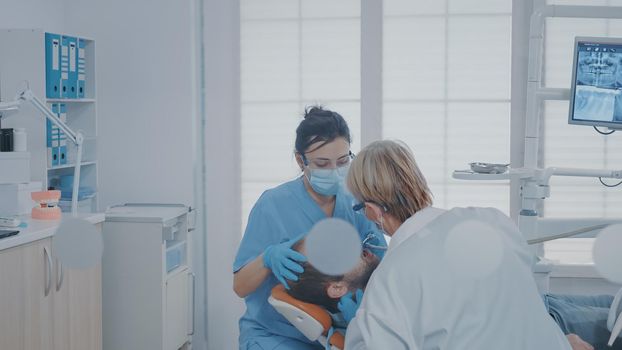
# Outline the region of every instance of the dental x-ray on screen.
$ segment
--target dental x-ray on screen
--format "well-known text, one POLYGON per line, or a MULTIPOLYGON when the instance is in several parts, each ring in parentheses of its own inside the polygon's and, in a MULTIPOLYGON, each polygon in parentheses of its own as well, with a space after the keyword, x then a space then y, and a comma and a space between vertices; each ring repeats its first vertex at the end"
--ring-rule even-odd
POLYGON ((592 38, 576 37, 575 42, 574 61, 570 105, 569 124, 575 124, 608 127, 612 129, 622 129, 622 39, 608 38, 592 38))

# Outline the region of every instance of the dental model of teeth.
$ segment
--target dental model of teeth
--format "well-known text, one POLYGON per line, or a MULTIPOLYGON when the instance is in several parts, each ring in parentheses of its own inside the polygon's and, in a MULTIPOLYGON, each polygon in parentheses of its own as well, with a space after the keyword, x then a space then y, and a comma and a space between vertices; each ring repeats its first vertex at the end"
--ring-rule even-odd
POLYGON ((31 198, 39 204, 33 208, 31 212, 32 219, 45 220, 57 220, 61 218, 61 210, 58 206, 59 201, 61 197, 61 192, 57 190, 51 190, 47 191, 31 192, 31 198))

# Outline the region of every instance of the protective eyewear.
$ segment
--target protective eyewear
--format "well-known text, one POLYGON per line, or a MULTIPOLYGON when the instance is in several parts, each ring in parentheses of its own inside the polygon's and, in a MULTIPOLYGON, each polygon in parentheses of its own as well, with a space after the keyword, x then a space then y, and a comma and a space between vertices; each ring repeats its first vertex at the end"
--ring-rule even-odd
POLYGON ((374 204, 378 206, 384 211, 385 211, 386 213, 387 209, 384 205, 377 203, 373 201, 364 201, 366 200, 362 201, 353 205, 352 207, 353 211, 354 211, 360 214, 363 214, 360 210, 365 208, 365 203, 370 203, 374 204))
POLYGON ((336 160, 334 160, 323 158, 306 158, 305 154, 301 154, 302 159, 305 166, 313 165, 314 168, 328 168, 334 164, 333 168, 340 168, 349 165, 351 161, 355 155, 349 150, 348 154, 341 157, 336 160))

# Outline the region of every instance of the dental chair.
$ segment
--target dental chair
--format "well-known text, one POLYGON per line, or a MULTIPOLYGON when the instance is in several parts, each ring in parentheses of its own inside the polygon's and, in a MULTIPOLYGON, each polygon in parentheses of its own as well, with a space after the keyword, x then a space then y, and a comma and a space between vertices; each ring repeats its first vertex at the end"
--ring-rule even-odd
POLYGON ((268 301, 274 308, 311 341, 317 341, 325 347, 334 350, 340 350, 344 349, 344 335, 336 330, 329 339, 327 338, 332 325, 332 319, 329 313, 325 309, 320 306, 300 301, 287 294, 283 285, 279 284, 273 288, 268 301), (330 348, 326 346, 328 340, 330 348))

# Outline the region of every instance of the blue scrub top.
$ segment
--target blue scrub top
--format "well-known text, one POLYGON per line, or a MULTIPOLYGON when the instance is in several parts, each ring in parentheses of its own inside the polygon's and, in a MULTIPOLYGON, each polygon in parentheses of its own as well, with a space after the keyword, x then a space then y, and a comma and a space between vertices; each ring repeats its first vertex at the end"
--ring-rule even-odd
MULTIPOLYGON (((268 246, 288 240, 310 231, 314 224, 327 217, 320 207, 312 198, 305 188, 303 178, 300 177, 263 193, 251 211, 246 229, 233 265, 234 272, 238 271, 247 264, 257 258, 268 246)), ((257 337, 264 337, 268 335, 274 335, 297 339, 308 343, 312 343, 272 307, 267 301, 273 287, 279 282, 271 273, 268 278, 260 285, 256 291, 248 295, 245 299, 247 309, 240 321, 240 345, 257 337)), ((386 240, 373 223, 366 219, 364 215, 357 214, 352 209, 353 197, 342 190, 337 194, 333 217, 344 219, 355 226, 362 239, 370 232, 374 232, 377 236, 382 245, 386 246, 386 240)))

